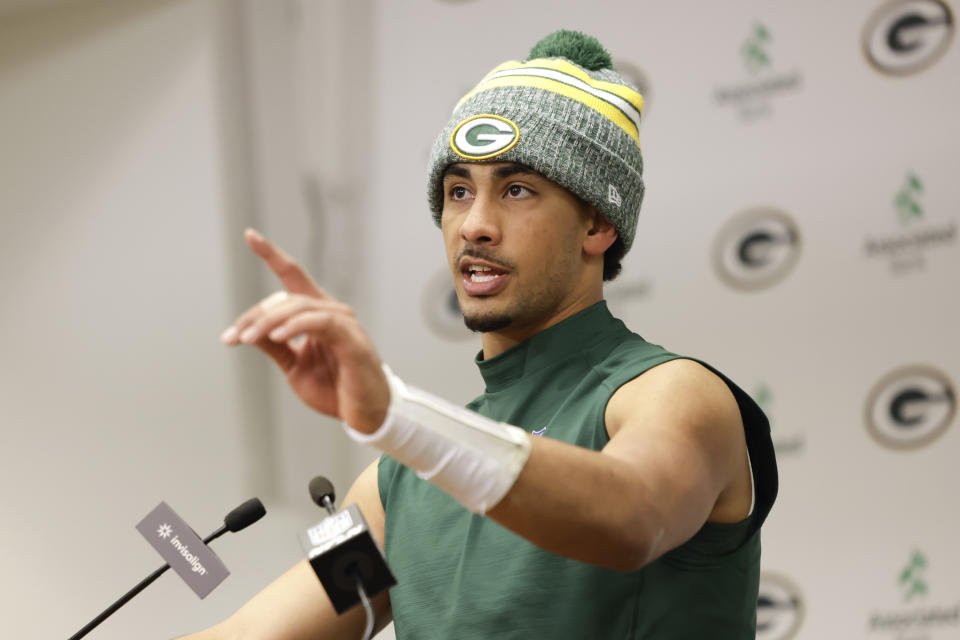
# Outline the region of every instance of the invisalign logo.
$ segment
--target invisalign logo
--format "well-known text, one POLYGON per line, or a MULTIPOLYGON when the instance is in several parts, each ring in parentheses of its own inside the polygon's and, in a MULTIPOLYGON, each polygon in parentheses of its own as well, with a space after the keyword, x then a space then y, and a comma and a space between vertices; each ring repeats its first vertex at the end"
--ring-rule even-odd
POLYGON ((203 565, 198 556, 190 552, 189 546, 181 541, 178 536, 174 535, 172 539, 169 540, 170 545, 174 547, 177 551, 187 562, 192 567, 192 571, 201 575, 205 575, 208 571, 203 565))

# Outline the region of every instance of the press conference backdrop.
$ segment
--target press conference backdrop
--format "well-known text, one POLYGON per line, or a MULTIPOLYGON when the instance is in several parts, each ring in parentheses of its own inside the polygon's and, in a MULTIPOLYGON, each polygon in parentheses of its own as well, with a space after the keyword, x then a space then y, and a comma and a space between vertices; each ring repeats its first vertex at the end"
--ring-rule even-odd
POLYGON ((306 496, 306 481, 321 472, 341 490, 375 454, 346 442, 337 423, 313 417, 256 354, 225 353, 215 338, 231 317, 275 286, 242 249, 238 230, 255 224, 305 262, 327 288, 358 308, 384 358, 404 379, 462 403, 483 387, 472 361, 479 340, 461 326, 438 232, 426 212, 424 174, 429 146, 458 98, 498 62, 523 56, 537 39, 560 27, 596 34, 646 97, 641 133, 647 190, 634 247, 606 294, 612 310, 648 340, 713 363, 752 394, 771 418, 781 473, 781 494, 764 530, 758 639, 960 638, 960 553, 957 549, 957 384, 960 377, 958 274, 960 52, 954 3, 935 0, 770 2, 421 0, 336 2, 228 0, 123 1, 0 0, 0 99, 2 238, 3 499, 9 510, 0 537, 8 553, 2 596, 16 605, 10 624, 16 637, 67 636, 155 565, 132 526, 162 498, 200 531, 249 494, 263 494, 269 512, 260 529, 216 544, 233 575, 202 603, 174 580, 163 580, 96 632, 102 638, 170 636, 219 620, 297 559, 296 530, 320 516, 306 496))

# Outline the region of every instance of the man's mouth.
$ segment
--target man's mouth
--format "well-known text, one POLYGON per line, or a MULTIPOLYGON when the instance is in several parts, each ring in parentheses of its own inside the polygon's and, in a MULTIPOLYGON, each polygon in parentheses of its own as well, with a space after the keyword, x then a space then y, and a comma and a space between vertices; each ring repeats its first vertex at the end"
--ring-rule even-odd
POLYGON ((465 260, 461 266, 464 290, 468 295, 481 296, 486 296, 498 293, 508 280, 509 274, 506 270, 489 263, 471 260, 465 260))
POLYGON ((466 271, 466 273, 472 282, 490 282, 503 275, 503 271, 497 270, 490 267, 479 265, 471 265, 466 271))

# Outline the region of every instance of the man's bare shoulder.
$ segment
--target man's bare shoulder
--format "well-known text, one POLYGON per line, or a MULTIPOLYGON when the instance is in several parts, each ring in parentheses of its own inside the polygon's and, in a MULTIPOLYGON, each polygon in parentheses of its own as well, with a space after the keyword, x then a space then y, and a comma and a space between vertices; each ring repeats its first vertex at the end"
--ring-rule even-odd
POLYGON ((616 390, 610 399, 606 412, 607 427, 611 437, 626 424, 634 422, 641 416, 669 415, 685 424, 709 424, 712 428, 727 431, 730 436, 741 435, 743 427, 737 402, 727 383, 718 375, 700 363, 686 358, 676 358, 651 368, 629 381, 616 390))

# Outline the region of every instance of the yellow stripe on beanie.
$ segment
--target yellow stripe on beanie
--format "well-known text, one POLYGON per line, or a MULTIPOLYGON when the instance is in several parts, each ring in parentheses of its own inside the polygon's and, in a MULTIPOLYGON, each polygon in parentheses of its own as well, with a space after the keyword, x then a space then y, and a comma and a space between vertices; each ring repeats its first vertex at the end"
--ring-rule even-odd
POLYGON ((627 86, 595 79, 574 65, 563 60, 543 58, 522 62, 511 61, 500 65, 493 70, 473 89, 459 101, 458 106, 478 93, 495 87, 531 87, 555 93, 577 101, 600 113, 619 127, 639 145, 639 122, 643 104, 642 96, 627 86))

